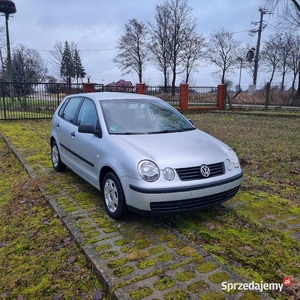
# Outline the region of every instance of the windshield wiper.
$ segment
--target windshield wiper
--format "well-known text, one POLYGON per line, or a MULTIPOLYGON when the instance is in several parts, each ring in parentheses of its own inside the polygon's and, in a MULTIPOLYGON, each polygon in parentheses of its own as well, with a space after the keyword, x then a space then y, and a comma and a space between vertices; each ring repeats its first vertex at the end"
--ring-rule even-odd
POLYGON ((178 129, 166 130, 157 131, 147 132, 147 134, 158 134, 171 133, 175 133, 189 131, 196 129, 197 128, 186 128, 182 129, 178 129))
POLYGON ((134 132, 121 132, 117 133, 111 133, 109 134, 116 135, 139 135, 144 134, 146 133, 134 132))

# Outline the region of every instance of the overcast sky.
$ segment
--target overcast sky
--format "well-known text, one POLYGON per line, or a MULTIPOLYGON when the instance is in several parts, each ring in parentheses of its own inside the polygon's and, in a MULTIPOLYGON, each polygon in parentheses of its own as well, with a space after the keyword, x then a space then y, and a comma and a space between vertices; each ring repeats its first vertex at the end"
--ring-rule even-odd
MULTIPOLYGON (((13 0, 16 6, 17 11, 9 21, 9 27, 11 47, 22 44, 29 48, 38 50, 46 61, 50 59, 49 50, 53 50, 53 46, 57 40, 77 43, 85 70, 93 82, 106 84, 110 82, 117 81, 122 78, 131 81, 134 85, 138 80, 137 74, 122 76, 120 71, 112 61, 116 54, 115 46, 118 39, 124 32, 124 26, 130 19, 134 18, 145 23, 154 23, 155 5, 164 2, 160 0, 33 0, 13 0)), ((256 46, 257 36, 250 36, 247 31, 258 28, 251 22, 258 22, 260 17, 259 9, 263 4, 264 0, 189 0, 188 4, 193 10, 193 14, 197 19, 197 31, 205 36, 209 36, 214 31, 223 27, 231 31, 236 32, 235 39, 240 40, 246 45, 256 46)), ((212 74, 213 68, 203 67, 197 74, 193 74, 191 82, 195 85, 216 85, 220 80, 212 74)), ((160 84, 162 80, 162 74, 154 68, 148 67, 145 71, 144 80, 150 85, 160 84)), ((265 15, 264 20, 271 24, 263 31, 262 40, 277 31, 275 15, 265 15)), ((242 76, 242 86, 247 87, 253 79, 243 69, 242 76)), ((237 85, 239 78, 239 69, 235 74, 231 75, 230 79, 237 85)), ((258 83, 263 84, 265 79, 258 74, 258 83)), ((5 19, 1 16, 1 25, 5 26, 5 19)), ((180 75, 178 81, 183 81, 180 75)))

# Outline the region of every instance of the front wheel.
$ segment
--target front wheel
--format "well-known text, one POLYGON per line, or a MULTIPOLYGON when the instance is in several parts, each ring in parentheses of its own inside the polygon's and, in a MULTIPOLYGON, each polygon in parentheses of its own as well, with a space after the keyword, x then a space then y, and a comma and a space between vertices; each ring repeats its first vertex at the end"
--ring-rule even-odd
POLYGON ((114 173, 110 172, 105 175, 103 182, 102 191, 102 193, 106 210, 110 217, 117 220, 120 219, 124 218, 128 213, 128 211, 123 191, 121 184, 118 178, 114 173))
POLYGON ((51 159, 53 167, 57 172, 61 172, 65 170, 66 169, 66 165, 61 161, 59 150, 57 145, 55 141, 51 144, 51 159))

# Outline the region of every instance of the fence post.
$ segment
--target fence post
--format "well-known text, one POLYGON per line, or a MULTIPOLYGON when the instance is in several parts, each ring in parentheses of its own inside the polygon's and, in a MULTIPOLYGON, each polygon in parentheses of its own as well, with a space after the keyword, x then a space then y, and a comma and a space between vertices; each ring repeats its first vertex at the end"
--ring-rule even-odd
POLYGON ((180 109, 183 110, 188 110, 188 89, 189 85, 187 84, 181 84, 180 87, 180 109))
POLYGON ((138 83, 137 85, 136 83, 136 93, 139 94, 146 94, 145 86, 146 85, 142 83, 138 83))
POLYGON ((2 96, 3 102, 4 116, 5 121, 7 119, 6 114, 6 110, 5 95, 5 87, 3 82, 2 81, 1 86, 2 96))
POLYGON ((95 92, 95 84, 93 83, 83 83, 83 93, 86 93, 95 92))
POLYGON ((217 108, 221 110, 224 110, 225 108, 225 102, 226 88, 225 84, 220 84, 219 86, 218 84, 217 99, 217 108))

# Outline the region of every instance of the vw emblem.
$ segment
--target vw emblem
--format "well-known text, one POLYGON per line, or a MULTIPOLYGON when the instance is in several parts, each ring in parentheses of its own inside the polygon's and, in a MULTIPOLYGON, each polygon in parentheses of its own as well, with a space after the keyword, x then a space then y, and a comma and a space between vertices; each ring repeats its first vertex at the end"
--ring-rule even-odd
POLYGON ((203 177, 207 177, 206 178, 210 176, 210 170, 208 166, 207 165, 203 165, 200 167, 200 171, 203 177))

